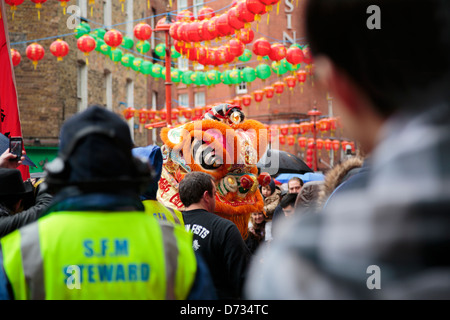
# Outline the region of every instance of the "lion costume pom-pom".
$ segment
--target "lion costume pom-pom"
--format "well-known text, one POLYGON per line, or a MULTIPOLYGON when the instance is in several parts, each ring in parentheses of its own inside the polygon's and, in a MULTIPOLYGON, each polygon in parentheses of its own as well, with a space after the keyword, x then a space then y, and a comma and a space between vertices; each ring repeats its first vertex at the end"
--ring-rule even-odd
POLYGON ((172 128, 164 128, 161 132, 161 137, 164 143, 162 148, 163 156, 163 169, 161 178, 159 182, 158 199, 167 206, 180 210, 185 210, 178 193, 178 185, 186 173, 193 171, 202 171, 211 175, 214 179, 217 191, 216 196, 216 214, 235 223, 244 239, 247 237, 249 219, 252 212, 262 212, 264 204, 259 188, 260 185, 268 185, 271 177, 266 173, 258 174, 257 163, 266 150, 268 138, 267 130, 263 124, 254 120, 245 120, 245 116, 240 107, 228 104, 221 104, 214 107, 200 120, 194 121, 172 128))

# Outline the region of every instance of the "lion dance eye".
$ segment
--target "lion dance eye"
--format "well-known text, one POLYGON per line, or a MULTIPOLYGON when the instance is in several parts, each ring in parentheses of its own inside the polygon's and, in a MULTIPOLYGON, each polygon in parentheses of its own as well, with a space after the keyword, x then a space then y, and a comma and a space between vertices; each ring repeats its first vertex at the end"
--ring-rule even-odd
POLYGON ((204 141, 200 141, 195 138, 192 144, 191 150, 195 163, 201 165, 203 169, 208 170, 213 170, 217 169, 222 166, 223 162, 222 158, 217 155, 213 147, 206 145, 204 141))

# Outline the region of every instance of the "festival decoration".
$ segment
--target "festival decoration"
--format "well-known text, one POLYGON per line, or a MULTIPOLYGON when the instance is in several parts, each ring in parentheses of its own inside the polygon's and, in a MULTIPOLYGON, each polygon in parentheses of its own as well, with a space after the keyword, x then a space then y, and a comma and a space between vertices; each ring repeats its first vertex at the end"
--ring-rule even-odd
POLYGON ((11 56, 12 62, 14 67, 18 65, 19 64, 21 60, 21 56, 19 52, 15 49, 11 48, 11 56))
POLYGON ((31 0, 34 4, 35 2, 35 6, 38 11, 38 20, 40 20, 40 10, 42 7, 42 3, 44 3, 48 0, 31 0))
POLYGON ((258 60, 262 60, 262 57, 269 55, 269 54, 271 51, 271 45, 269 41, 268 41, 264 38, 258 38, 253 44, 252 49, 253 53, 257 55, 258 56, 257 58, 258 60))
POLYGON ((304 70, 299 70, 295 73, 297 74, 297 79, 300 84, 301 88, 301 93, 303 93, 303 87, 306 80, 307 72, 304 70))
POLYGON ((36 43, 32 43, 31 45, 27 46, 26 50, 26 54, 29 59, 31 59, 34 66, 35 71, 37 66, 39 60, 40 60, 44 57, 45 53, 45 51, 43 47, 40 44, 36 43))
POLYGON ((25 0, 5 0, 6 3, 12 7, 10 8, 12 13, 12 20, 14 20, 14 16, 16 9, 17 11, 17 6, 21 5, 24 1, 25 0))
POLYGON ((239 107, 227 104, 214 105, 201 119, 172 128, 163 128, 161 132, 163 158, 163 168, 158 190, 157 199, 166 206, 180 210, 185 209, 179 197, 178 186, 186 174, 193 171, 200 171, 210 174, 216 185, 216 214, 235 223, 244 239, 248 236, 248 220, 252 212, 263 210, 264 203, 259 188, 261 183, 267 184, 271 180, 265 175, 259 176, 256 164, 266 150, 267 144, 267 136, 261 133, 267 132, 264 125, 254 120, 245 120, 245 115, 239 107))
POLYGON ((63 7, 63 12, 65 16, 66 14, 66 12, 67 2, 71 0, 58 0, 60 3, 61 7, 63 7))
POLYGON ((56 57, 57 57, 57 61, 62 61, 64 56, 66 56, 67 55, 69 51, 69 47, 67 43, 64 41, 60 39, 58 39, 52 43, 49 48, 51 53, 56 57))
POLYGON ((96 48, 96 41, 91 36, 87 35, 84 35, 78 39, 77 42, 77 47, 85 54, 86 58, 86 65, 90 64, 89 63, 88 60, 88 56, 90 52, 96 48))
POLYGON ((198 11, 198 20, 202 21, 202 20, 206 19, 210 19, 215 16, 215 13, 213 9, 209 7, 205 6, 198 11))
POLYGON ((104 36, 104 39, 105 43, 111 47, 111 50, 113 50, 122 44, 123 38, 121 32, 114 29, 107 31, 104 36))

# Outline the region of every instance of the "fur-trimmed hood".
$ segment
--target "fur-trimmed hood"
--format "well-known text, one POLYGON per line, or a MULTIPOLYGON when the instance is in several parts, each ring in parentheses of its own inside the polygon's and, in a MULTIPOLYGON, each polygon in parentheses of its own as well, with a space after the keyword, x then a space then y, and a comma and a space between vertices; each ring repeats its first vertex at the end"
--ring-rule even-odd
POLYGON ((336 166, 325 174, 325 179, 318 196, 318 206, 321 207, 325 204, 328 198, 335 189, 343 182, 347 179, 353 174, 357 172, 359 168, 363 165, 363 160, 361 157, 357 156, 356 157, 352 157, 336 166))

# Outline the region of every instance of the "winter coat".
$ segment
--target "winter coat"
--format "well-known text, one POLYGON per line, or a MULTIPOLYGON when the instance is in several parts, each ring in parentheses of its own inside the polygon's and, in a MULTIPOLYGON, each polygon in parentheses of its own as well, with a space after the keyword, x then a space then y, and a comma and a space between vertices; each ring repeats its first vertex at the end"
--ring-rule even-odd
POLYGON ((266 217, 270 220, 272 219, 275 209, 280 202, 281 194, 281 190, 277 188, 276 188, 274 192, 268 197, 267 196, 264 200, 264 210, 266 217))

